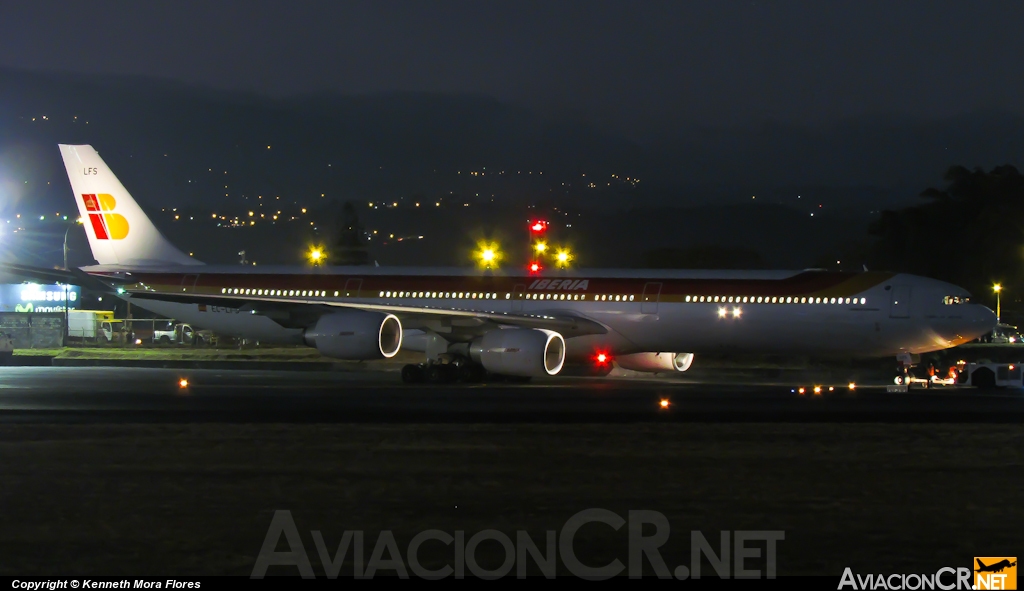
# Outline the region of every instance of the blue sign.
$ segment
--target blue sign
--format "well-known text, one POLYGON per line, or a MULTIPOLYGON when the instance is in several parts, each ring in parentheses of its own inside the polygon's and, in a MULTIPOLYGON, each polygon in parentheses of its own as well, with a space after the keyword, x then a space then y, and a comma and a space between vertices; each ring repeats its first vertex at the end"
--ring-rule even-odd
POLYGON ((58 284, 4 284, 0 285, 0 311, 13 312, 65 312, 65 304, 68 309, 76 309, 81 299, 81 288, 77 286, 58 284))

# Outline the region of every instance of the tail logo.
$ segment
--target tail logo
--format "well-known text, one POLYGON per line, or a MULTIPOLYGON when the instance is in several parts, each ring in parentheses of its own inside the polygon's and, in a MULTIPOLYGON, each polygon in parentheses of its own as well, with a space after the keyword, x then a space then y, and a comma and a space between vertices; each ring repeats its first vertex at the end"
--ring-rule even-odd
POLYGON ((83 194, 82 199, 97 240, 121 240, 128 236, 129 225, 125 217, 116 213, 111 213, 116 207, 116 201, 114 197, 108 194, 83 194))

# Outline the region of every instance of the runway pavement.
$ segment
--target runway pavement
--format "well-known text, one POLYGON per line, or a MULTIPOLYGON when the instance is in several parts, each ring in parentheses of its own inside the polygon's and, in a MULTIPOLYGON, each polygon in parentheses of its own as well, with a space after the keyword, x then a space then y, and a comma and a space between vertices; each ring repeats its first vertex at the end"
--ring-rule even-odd
POLYGON ((1024 421, 1024 392, 1017 390, 936 389, 889 393, 883 385, 859 385, 851 391, 846 384, 822 384, 822 394, 813 394, 815 384, 755 383, 700 383, 679 379, 545 378, 527 384, 429 385, 404 385, 395 372, 252 371, 101 368, 4 367, 0 373, 0 422, 37 423, 103 423, 276 422, 285 423, 408 422, 457 423, 480 422, 602 423, 668 421, 721 422, 940 422, 963 423, 990 422, 1014 423, 1024 421))

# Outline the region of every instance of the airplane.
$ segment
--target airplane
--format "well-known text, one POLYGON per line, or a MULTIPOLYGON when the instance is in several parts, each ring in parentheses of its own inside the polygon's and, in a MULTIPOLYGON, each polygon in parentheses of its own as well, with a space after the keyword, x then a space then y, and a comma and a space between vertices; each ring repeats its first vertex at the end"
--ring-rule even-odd
POLYGON ((975 572, 1000 572, 1006 568, 1008 568, 1016 566, 1016 561, 1011 562, 1009 559, 1004 559, 991 565, 985 565, 980 559, 976 559, 979 567, 975 572))
POLYGON ((621 368, 644 372, 685 372, 699 354, 730 352, 875 357, 924 353, 955 346, 990 332, 997 320, 991 309, 970 302, 970 294, 960 287, 924 277, 882 272, 570 269, 554 270, 372 267, 207 265, 175 248, 157 229, 92 146, 59 145, 96 265, 70 270, 63 280, 115 289, 117 296, 153 312, 222 334, 267 343, 306 344, 327 357, 345 360, 388 359, 403 349, 424 354, 424 362, 403 366, 402 379, 407 382, 477 381, 501 378, 518 380, 557 375, 567 362, 613 361, 621 368))

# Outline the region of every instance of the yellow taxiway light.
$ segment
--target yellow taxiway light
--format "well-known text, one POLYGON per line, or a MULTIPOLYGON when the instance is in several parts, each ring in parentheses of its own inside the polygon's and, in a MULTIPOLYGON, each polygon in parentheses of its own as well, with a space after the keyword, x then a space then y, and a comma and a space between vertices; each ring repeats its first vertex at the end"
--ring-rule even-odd
POLYGON ((490 243, 482 242, 477 245, 478 249, 476 253, 476 257, 480 266, 487 268, 497 266, 502 258, 502 254, 499 247, 496 243, 490 243))
POLYGON ((183 389, 188 387, 189 383, 188 379, 186 378, 181 378, 178 383, 179 387, 183 389))
POLYGON ((534 248, 536 252, 541 253, 545 252, 547 245, 543 242, 539 242, 535 244, 534 248))
POLYGON ((848 386, 851 391, 856 389, 856 385, 854 382, 850 382, 848 386))
POLYGON ((313 246, 315 247, 311 247, 307 254, 307 257, 310 263, 314 265, 318 265, 322 263, 326 257, 326 253, 324 251, 321 247, 313 246))
POLYGON ((565 249, 561 249, 556 254, 556 260, 560 266, 564 266, 573 260, 573 256, 571 252, 565 249))
POLYGON ((819 395, 821 394, 822 390, 821 386, 815 386, 813 390, 814 394, 819 395))
POLYGON ((660 408, 665 409, 669 408, 671 402, 667 399, 661 399, 659 403, 660 408))

